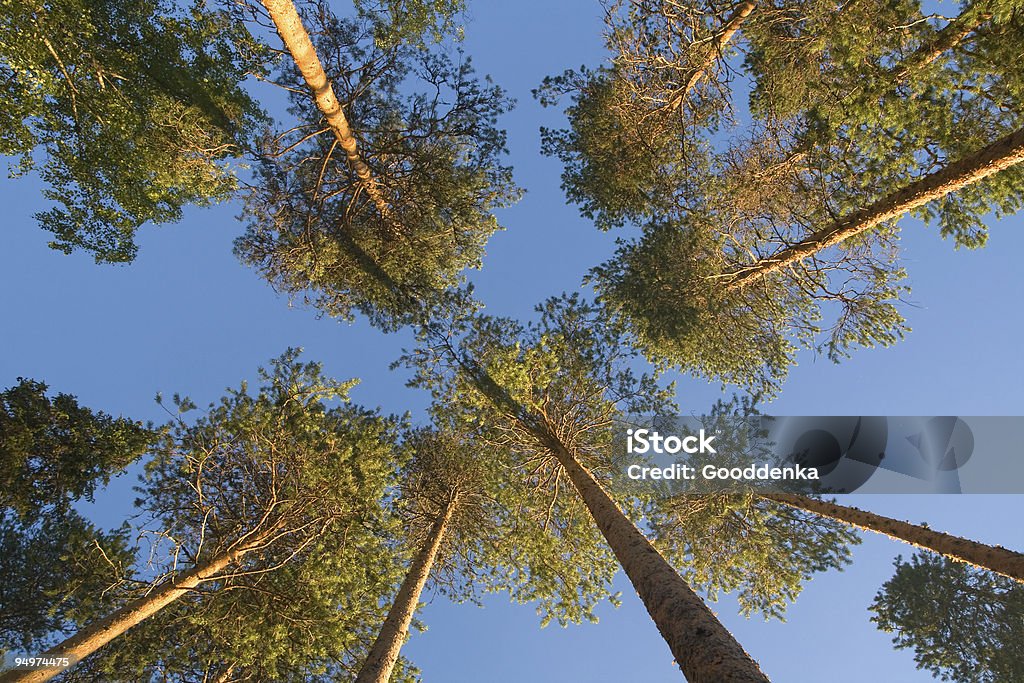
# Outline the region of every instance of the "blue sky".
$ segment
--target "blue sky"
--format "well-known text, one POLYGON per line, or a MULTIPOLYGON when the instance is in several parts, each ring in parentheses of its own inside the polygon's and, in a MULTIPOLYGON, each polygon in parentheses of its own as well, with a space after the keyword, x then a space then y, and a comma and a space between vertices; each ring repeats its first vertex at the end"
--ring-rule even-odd
MULTIPOLYGON (((96 266, 86 254, 66 256, 45 247, 48 236, 35 225, 31 215, 45 205, 32 178, 0 181, 6 240, 0 252, 0 289, 4 313, 0 327, 0 386, 10 386, 19 375, 47 381, 53 390, 74 393, 88 406, 141 419, 165 419, 152 400, 157 391, 187 393, 203 406, 290 346, 301 346, 333 376, 363 378, 352 398, 392 413, 421 409, 424 397, 404 387, 405 373, 387 369, 410 339, 407 334, 384 336, 363 323, 341 324, 291 306, 231 256, 231 240, 241 232, 235 205, 189 211, 181 224, 142 230, 139 259, 129 266, 96 266)), ((1024 361, 1020 353, 1024 221, 1015 216, 992 224, 990 246, 978 251, 955 250, 932 230, 908 220, 904 225, 903 255, 916 303, 904 310, 914 332, 895 348, 860 351, 840 366, 805 353, 777 400, 764 408, 773 414, 1024 415, 1024 361)), ((544 76, 601 59, 600 8, 591 1, 482 3, 471 6, 465 46, 481 73, 490 73, 520 104, 504 120, 517 182, 528 190, 524 200, 499 216, 507 229, 491 238, 483 270, 471 274, 490 313, 523 317, 546 296, 578 288, 582 275, 612 252, 616 235, 600 233, 566 204, 559 187, 559 161, 540 157, 538 127, 560 125, 559 110, 542 110, 529 94, 544 76)), ((601 610, 601 624, 540 630, 531 606, 510 605, 501 594, 487 599, 483 609, 433 598, 420 616, 430 629, 413 637, 405 651, 432 681, 680 681, 669 652, 627 583, 619 581, 625 605, 601 610)), ((851 568, 814 578, 783 624, 739 617, 727 596, 714 609, 774 681, 927 681, 932 677, 915 669, 910 652, 892 652, 888 637, 872 627, 866 605, 891 573, 892 558, 910 548, 872 535, 857 550, 851 568)), ((855 505, 992 543, 1024 548, 1020 496, 907 496, 857 496, 855 505)), ((90 511, 99 522, 116 526, 126 514, 132 475, 121 477, 90 511)), ((685 411, 702 412, 721 394, 718 387, 682 376, 678 398, 685 411)))

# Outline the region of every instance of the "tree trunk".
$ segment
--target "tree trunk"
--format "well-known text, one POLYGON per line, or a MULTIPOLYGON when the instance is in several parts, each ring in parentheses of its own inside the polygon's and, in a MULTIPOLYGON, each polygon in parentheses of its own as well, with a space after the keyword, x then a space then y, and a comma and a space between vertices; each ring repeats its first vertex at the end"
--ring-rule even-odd
MULTIPOLYGON (((128 630, 144 621, 206 581, 214 579, 226 569, 237 562, 248 552, 260 544, 256 541, 216 555, 207 562, 181 574, 163 584, 148 595, 133 601, 103 618, 81 629, 74 635, 39 656, 43 658, 69 658, 72 665, 95 652, 128 630)), ((68 668, 56 666, 29 671, 9 671, 0 676, 0 683, 40 683, 49 680, 68 668)))
POLYGON ((553 453, 566 472, 640 597, 675 658, 677 664, 690 683, 728 683, 749 682, 766 683, 768 679, 755 662, 682 578, 623 513, 591 474, 558 439, 550 435, 535 434, 553 453))
POLYGON ((423 589, 428 578, 456 505, 456 501, 451 501, 436 519, 423 545, 411 564, 379 633, 354 683, 387 683, 398 659, 423 589))
POLYGON ((768 679, 756 663, 684 580, 622 512, 599 483, 566 447, 540 416, 530 413, 474 361, 461 357, 444 333, 432 332, 477 389, 497 408, 503 411, 553 454, 566 473, 645 606, 689 683, 768 683, 768 679))
POLYGON ((755 3, 748 0, 739 4, 726 22, 722 30, 714 39, 703 61, 692 73, 682 91, 668 104, 668 108, 673 110, 679 108, 699 81, 715 61, 721 55, 724 48, 732 38, 746 19, 755 8, 755 3))
POLYGON ((931 550, 950 559, 967 563, 979 568, 995 572, 1024 584, 1024 555, 998 546, 992 546, 949 534, 931 530, 924 526, 912 524, 855 508, 795 494, 770 494, 763 497, 779 503, 841 521, 861 529, 877 532, 920 548, 931 550))
POLYGON ((225 668, 222 672, 213 679, 211 679, 210 683, 228 683, 234 670, 235 665, 236 664, 232 663, 225 668))
POLYGON ((805 239, 766 258, 723 274, 723 286, 727 292, 737 291, 769 275, 856 235, 961 189, 1024 161, 1024 129, 1021 129, 942 169, 926 176, 864 208, 812 234, 805 239))
POLYGON ((921 45, 899 65, 890 70, 895 77, 896 82, 903 82, 914 72, 927 66, 936 60, 945 52, 954 48, 986 22, 992 19, 992 13, 981 6, 989 3, 976 3, 970 6, 936 33, 932 40, 921 45))
POLYGON ((359 154, 357 143, 340 104, 326 75, 309 36, 291 0, 262 0, 280 36, 312 93, 317 105, 346 155, 350 165, 383 219, 390 224, 393 222, 391 210, 369 168, 359 154))

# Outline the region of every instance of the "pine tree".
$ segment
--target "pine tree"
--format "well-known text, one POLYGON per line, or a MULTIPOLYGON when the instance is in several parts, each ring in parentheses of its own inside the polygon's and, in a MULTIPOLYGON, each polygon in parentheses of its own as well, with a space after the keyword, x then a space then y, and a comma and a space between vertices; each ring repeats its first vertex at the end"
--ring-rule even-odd
MULTIPOLYGON (((486 511, 486 490, 482 488, 473 460, 457 442, 438 433, 422 431, 411 435, 412 456, 402 483, 402 504, 407 522, 406 541, 414 550, 402 582, 378 634, 355 679, 357 683, 387 683, 390 679, 420 601, 420 597, 436 564, 440 560, 442 572, 451 556, 461 552, 472 552, 473 540, 464 537, 480 531, 486 533, 492 531, 486 511)), ((459 571, 449 566, 449 571, 459 571)))
POLYGON ((36 168, 47 187, 43 196, 57 205, 36 215, 41 226, 54 234, 53 248, 69 253, 78 248, 92 253, 97 262, 126 262, 135 259, 135 232, 145 223, 177 222, 188 205, 206 206, 233 197, 237 185, 234 161, 241 157, 265 116, 240 85, 249 73, 260 69, 263 56, 242 25, 226 12, 198 3, 188 8, 150 0, 3 0, 0 27, 0 71, 5 85, 0 90, 0 154, 21 157, 13 173, 22 175, 36 168))
POLYGON ((29 523, 4 509, 0 514, 0 597, 0 657, 7 653, 43 651, 56 634, 68 633, 84 622, 108 612, 116 606, 117 591, 130 576, 136 558, 125 530, 103 531, 74 511, 45 516, 29 523))
POLYGON ((856 534, 835 521, 752 496, 718 493, 677 496, 660 503, 653 517, 653 537, 659 550, 694 588, 714 599, 722 592, 735 593, 742 613, 748 616, 756 610, 767 618, 783 618, 786 607, 797 599, 805 583, 814 573, 843 568, 851 561, 850 546, 860 542, 856 534))
POLYGON ((881 588, 870 609, 876 614, 871 618, 882 630, 894 634, 893 642, 898 649, 912 648, 919 668, 929 671, 938 679, 966 683, 992 683, 1024 680, 1024 590, 1018 583, 927 553, 917 553, 907 562, 900 557, 895 560, 896 574, 881 588))
POLYGON ((458 52, 454 61, 443 48, 426 46, 422 35, 403 33, 423 25, 423 19, 409 22, 407 16, 338 18, 323 6, 305 16, 309 32, 292 2, 267 2, 266 6, 295 63, 283 65, 275 79, 289 90, 296 125, 261 145, 258 177, 246 201, 247 233, 236 241, 236 253, 279 290, 306 299, 330 315, 350 319, 356 310, 384 329, 395 329, 460 281, 463 270, 479 265, 486 239, 499 227, 493 211, 519 197, 508 167, 502 165, 506 135, 496 127, 496 118, 511 107, 502 89, 476 77, 469 59, 458 52))
POLYGON ((382 221, 392 223, 393 218, 391 209, 369 168, 359 154, 357 142, 320 61, 293 2, 289 0, 266 0, 262 3, 267 10, 286 48, 291 55, 327 124, 343 151, 362 189, 371 199, 382 221))
POLYGON ((436 429, 412 431, 406 443, 412 452, 404 472, 397 504, 405 521, 405 534, 411 557, 403 583, 357 681, 386 681, 403 642, 422 592, 427 586, 453 600, 475 602, 482 593, 504 592, 515 602, 534 604, 543 626, 555 620, 562 626, 596 619, 593 610, 603 598, 618 604, 610 589, 617 565, 588 520, 580 500, 565 496, 558 473, 550 470, 541 459, 523 464, 509 445, 479 425, 475 426, 456 408, 445 403, 431 406, 436 429), (525 465, 531 473, 524 477, 519 470, 525 465))
MULTIPOLYGON (((360 649, 360 629, 379 612, 379 599, 391 589, 391 553, 387 541, 390 521, 380 502, 395 473, 395 422, 350 404, 331 406, 353 385, 324 378, 317 364, 298 362, 296 351, 289 351, 260 374, 264 384, 255 395, 244 386, 229 393, 191 425, 180 418, 148 464, 139 504, 151 517, 159 534, 152 552, 168 554, 164 576, 142 584, 139 598, 127 593, 124 605, 103 618, 88 623, 72 637, 48 650, 47 656, 84 659, 170 606, 190 603, 175 626, 192 636, 181 643, 168 637, 142 657, 134 647, 135 659, 114 657, 105 663, 103 651, 89 669, 143 681, 149 669, 184 659, 189 665, 234 662, 242 669, 257 663, 266 678, 279 679, 297 668, 337 666, 346 660, 346 648, 360 649), (304 634, 301 648, 293 640, 294 632, 304 634)), ((5 681, 43 681, 58 673, 59 668, 6 673, 5 681)), ((194 408, 188 399, 175 397, 180 410, 194 408)))
MULTIPOLYGON (((815 573, 844 568, 851 560, 851 546, 861 543, 858 534, 843 522, 776 503, 741 488, 729 492, 700 478, 686 481, 642 482, 652 493, 647 515, 653 539, 660 552, 678 569, 691 586, 715 601, 721 592, 734 593, 743 616, 759 612, 767 619, 783 619, 786 608, 799 597, 804 585, 815 573)), ((746 397, 717 402, 700 420, 701 429, 715 437, 716 464, 723 467, 732 456, 747 462, 757 461, 766 448, 752 436, 751 419, 759 416, 754 400, 746 397)))
POLYGON ((964 158, 949 163, 939 170, 920 178, 890 195, 813 233, 802 240, 751 264, 738 267, 724 275, 721 281, 726 292, 734 292, 774 273, 787 268, 857 235, 934 202, 939 202, 949 195, 1024 162, 1024 128, 994 142, 964 158))
POLYGON ((10 509, 25 520, 68 510, 71 503, 80 499, 91 500, 95 491, 142 456, 158 437, 158 432, 130 419, 113 417, 80 405, 75 396, 61 393, 49 398, 46 383, 20 378, 18 384, 0 393, 0 508, 10 509))
POLYGON ((19 647, 21 651, 40 651, 54 634, 68 632, 86 620, 110 610, 114 604, 114 589, 127 579, 135 559, 125 530, 105 531, 97 528, 72 508, 75 503, 92 500, 94 493, 144 454, 158 439, 158 432, 130 419, 118 418, 81 406, 75 397, 66 393, 48 397, 45 383, 22 378, 16 385, 0 393, 0 575, 4 576, 0 592, 0 654, 19 647))
POLYGON ((641 501, 629 496, 618 502, 610 496, 606 479, 616 465, 611 445, 615 424, 625 413, 655 410, 666 405, 667 393, 650 376, 636 377, 627 366, 632 353, 621 344, 614 330, 602 322, 594 309, 573 296, 550 300, 538 308, 541 321, 527 327, 510 320, 477 316, 444 330, 438 323, 425 328, 425 345, 405 359, 418 370, 415 385, 431 388, 436 400, 471 416, 517 456, 530 478, 545 477, 557 491, 567 489, 565 496, 580 501, 627 574, 688 681, 732 680, 766 681, 763 672, 623 511, 622 505, 633 512, 643 511, 641 501))
POLYGON ((632 222, 643 229, 640 239, 623 242, 614 258, 593 271, 591 278, 603 301, 653 360, 757 391, 776 391, 799 347, 815 347, 837 361, 857 347, 893 344, 907 332, 898 304, 908 291, 898 259, 898 220, 906 214, 934 223, 959 246, 976 247, 985 243, 985 214, 1006 215, 1021 208, 1021 166, 1020 73, 1005 67, 1022 31, 1017 2, 981 2, 968 5, 960 16, 945 21, 926 15, 916 2, 833 4, 807 1, 757 6, 738 24, 740 5, 732 16, 674 3, 635 3, 608 11, 609 65, 548 80, 539 93, 544 104, 570 93, 569 130, 545 132, 545 151, 563 159, 565 192, 601 229, 632 222), (748 107, 753 123, 740 127, 732 80, 753 82, 748 107), (729 34, 718 59, 708 62, 708 47, 729 34), (705 63, 714 70, 694 79, 705 63))

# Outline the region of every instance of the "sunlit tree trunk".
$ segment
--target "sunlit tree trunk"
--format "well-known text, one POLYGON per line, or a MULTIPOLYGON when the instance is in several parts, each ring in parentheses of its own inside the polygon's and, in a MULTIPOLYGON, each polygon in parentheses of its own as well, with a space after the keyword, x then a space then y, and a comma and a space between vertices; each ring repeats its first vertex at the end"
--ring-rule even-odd
POLYGON ((773 255, 724 274, 722 282, 726 292, 739 290, 767 276, 863 232, 952 193, 1024 161, 1024 128, 1011 134, 962 159, 926 176, 862 209, 851 214, 812 234, 803 240, 779 251, 773 255))
POLYGON ((998 546, 992 546, 949 534, 932 530, 926 527, 890 518, 856 508, 794 494, 771 494, 763 497, 783 504, 841 521, 861 529, 873 531, 924 549, 931 550, 948 558, 1001 574, 1024 583, 1024 555, 998 546))
POLYGON ((746 1, 739 4, 726 22, 722 30, 716 35, 703 60, 691 74, 683 89, 669 103, 668 107, 673 110, 680 107, 703 76, 716 60, 720 58, 725 47, 730 41, 743 23, 755 8, 755 2, 746 1))
POLYGON ((216 678, 211 679, 210 683, 228 683, 234 670, 235 665, 236 664, 232 663, 225 668, 221 673, 216 676, 216 678))
MULTIPOLYGON (((216 578, 241 559, 247 553, 261 544, 257 541, 253 541, 219 554, 202 564, 178 575, 160 586, 148 595, 133 601, 103 618, 81 629, 74 635, 39 656, 44 659, 53 658, 68 658, 74 664, 92 654, 131 628, 136 626, 196 588, 202 583, 216 578)), ((49 680, 67 668, 58 666, 28 671, 10 671, 0 676, 0 683, 40 683, 49 680)))
POLYGON ((928 66, 946 52, 953 49, 985 23, 992 19, 992 14, 984 8, 987 3, 981 2, 970 6, 935 34, 931 41, 923 44, 898 65, 891 70, 897 81, 903 81, 916 71, 928 66))
POLYGON ((373 202, 382 218, 390 222, 392 218, 392 212, 369 168, 360 156, 357 143, 345 115, 325 72, 309 36, 294 5, 291 0, 262 0, 280 36, 313 95, 317 105, 346 155, 349 163, 367 194, 373 202))
POLYGON ((457 503, 453 500, 440 512, 423 544, 410 566, 380 631, 354 683, 387 683, 397 661, 419 601, 420 596, 429 576, 457 503))
POLYGON ((768 679, 755 662, 683 579, 623 513, 593 476, 559 440, 549 435, 537 434, 553 453, 567 474, 640 597, 689 683, 766 683, 768 679))
POLYGON ((686 582, 617 506, 601 485, 541 417, 531 413, 476 363, 460 357, 445 337, 440 343, 447 347, 452 358, 473 384, 494 406, 511 417, 542 446, 551 452, 566 473, 642 601, 689 683, 767 683, 768 679, 755 662, 686 582))

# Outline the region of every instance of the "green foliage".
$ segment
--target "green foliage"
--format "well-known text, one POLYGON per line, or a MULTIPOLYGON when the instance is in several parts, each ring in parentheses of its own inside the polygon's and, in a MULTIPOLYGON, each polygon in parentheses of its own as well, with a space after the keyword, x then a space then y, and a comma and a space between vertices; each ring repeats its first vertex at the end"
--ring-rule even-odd
POLYGON ((665 505, 654 526, 658 548, 692 585, 716 601, 719 592, 735 593, 743 615, 760 612, 767 618, 782 618, 787 605, 795 600, 814 573, 841 568, 850 562, 849 546, 859 542, 859 536, 840 523, 750 495, 734 494, 704 494, 680 497, 665 505))
POLYGON ((895 575, 884 584, 871 607, 875 614, 871 619, 884 631, 895 634, 893 642, 900 649, 913 648, 918 668, 927 670, 941 680, 977 683, 1011 682, 1024 680, 1024 589, 1013 580, 929 553, 917 553, 907 562, 897 557, 895 575))
POLYGON ((456 21, 465 10, 465 0, 354 0, 353 4, 360 16, 375 22, 375 42, 384 46, 397 44, 403 42, 426 49, 428 39, 441 43, 448 36, 454 35, 461 38, 462 28, 456 25, 456 21))
POLYGON ((624 332, 634 336, 638 345, 652 361, 663 364, 680 365, 693 374, 747 387, 753 391, 772 392, 778 377, 784 376, 796 348, 790 339, 780 333, 771 320, 780 307, 787 304, 797 311, 800 301, 776 302, 757 295, 738 305, 737 297, 722 296, 714 281, 719 251, 714 244, 701 244, 699 232, 665 224, 657 227, 651 226, 639 242, 621 243, 613 259, 593 270, 589 279, 595 284, 601 302, 620 320, 624 332))
POLYGON ((0 658, 6 651, 41 652, 56 634, 72 632, 76 627, 109 611, 116 602, 117 588, 126 580, 135 560, 124 531, 103 533, 72 510, 48 514, 29 523, 6 510, 0 510, 0 615, 0 658))
MULTIPOLYGON (((342 401, 352 384, 323 377, 319 364, 299 362, 297 351, 290 350, 260 374, 262 384, 254 394, 245 385, 230 392, 191 424, 179 421, 147 468, 138 504, 149 514, 155 557, 166 557, 164 567, 198 565, 217 554, 247 541, 260 541, 230 573, 208 583, 102 650, 72 680, 194 680, 231 664, 249 680, 324 680, 359 663, 371 632, 384 617, 380 606, 398 578, 391 538, 395 523, 382 504, 395 480, 398 463, 396 421, 342 401)), ((189 409, 190 401, 178 398, 178 404, 189 409)))
MULTIPOLYGON (((279 681, 283 683, 306 683, 351 680, 370 646, 375 630, 383 620, 384 612, 362 591, 374 589, 377 600, 385 597, 383 581, 397 578, 393 558, 386 564, 356 566, 349 552, 336 557, 337 542, 265 574, 242 589, 222 592, 217 585, 171 606, 136 627, 60 678, 63 683, 106 683, 117 680, 126 683, 198 683, 214 679, 230 667, 230 680, 240 683, 279 681)), ((415 668, 401 659, 394 681, 415 681, 415 668)), ((371 553, 368 561, 380 561, 379 554, 371 553)))
POLYGON ((18 384, 0 393, 0 507, 11 509, 24 519, 33 519, 52 511, 66 512, 71 502, 80 499, 91 500, 95 490, 140 457, 158 439, 158 432, 126 418, 115 418, 79 405, 75 396, 61 393, 51 398, 46 395, 47 384, 28 379, 20 379, 18 384))
MULTIPOLYGON (((1007 66, 1024 29, 1017 0, 971 3, 952 21, 926 14, 914 0, 879 0, 836 7, 833 2, 803 1, 758 5, 717 55, 708 52, 735 8, 672 3, 608 3, 606 41, 611 56, 608 65, 547 79, 536 93, 547 106, 568 95, 568 129, 542 132, 545 153, 562 159, 565 194, 602 230, 631 223, 641 229, 641 237, 622 243, 614 259, 592 271, 591 279, 602 299, 651 360, 759 392, 775 392, 800 348, 807 347, 839 361, 855 348, 895 344, 908 330, 898 307, 908 290, 897 257, 898 229, 894 220, 806 258, 739 291, 724 289, 729 277, 926 175, 947 167, 1021 126, 1022 75, 1007 66), (749 81, 749 117, 733 116, 733 102, 749 81)), ((985 214, 1006 215, 1021 208, 1024 172, 1014 167, 922 207, 915 216, 934 223, 959 246, 974 247, 985 243, 985 214)))
POLYGON ((366 18, 340 19, 326 11, 304 17, 325 69, 357 139, 359 151, 388 204, 391 216, 385 219, 364 190, 291 65, 285 65, 277 79, 292 89, 293 128, 262 144, 257 182, 248 196, 245 215, 248 220, 247 233, 236 241, 236 253, 279 290, 303 298, 328 314, 347 319, 357 310, 385 329, 397 327, 447 289, 459 284, 464 269, 479 266, 486 240, 499 226, 492 211, 519 198, 509 168, 500 164, 505 151, 505 133, 496 127, 497 117, 512 106, 501 89, 475 76, 469 59, 458 53, 452 58, 441 47, 425 50, 413 43, 373 41, 376 23, 366 18))
POLYGON ((567 504, 549 473, 542 475, 539 469, 525 478, 509 447, 492 443, 486 430, 467 427, 458 407, 434 405, 435 419, 443 425, 437 431, 422 429, 411 432, 405 441, 412 454, 404 473, 398 505, 406 528, 406 541, 411 555, 421 547, 429 530, 448 504, 454 506, 429 581, 434 590, 455 600, 478 602, 482 593, 507 592, 512 601, 535 604, 543 626, 554 620, 563 626, 585 620, 596 621, 592 608, 607 595, 607 584, 615 571, 605 551, 594 544, 591 532, 582 536, 578 525, 585 520, 585 510, 567 504))
POLYGON ((505 592, 518 603, 536 603, 542 626, 555 619, 562 625, 596 620, 591 611, 605 595, 614 570, 605 551, 595 548, 592 533, 580 536, 578 510, 565 511, 565 502, 541 487, 536 479, 522 477, 507 447, 493 446, 485 432, 452 422, 451 406, 435 406, 434 411, 449 421, 441 431, 418 430, 409 434, 407 445, 413 452, 403 478, 398 504, 406 527, 406 542, 412 554, 418 550, 431 526, 449 502, 455 506, 431 574, 431 586, 454 600, 478 602, 481 593, 505 592))
MULTIPOLYGON (((630 367, 636 355, 619 341, 616 331, 601 318, 597 309, 572 295, 549 300, 538 308, 539 320, 526 326, 513 320, 478 315, 450 321, 451 330, 436 323, 423 330, 424 344, 402 359, 417 372, 412 385, 431 390, 437 423, 458 423, 468 430, 489 471, 500 476, 493 494, 501 522, 498 535, 476 546, 475 565, 489 568, 486 589, 508 589, 515 600, 537 602, 543 624, 554 618, 562 624, 596 619, 592 610, 604 597, 617 604, 617 596, 608 592, 618 566, 587 509, 539 433, 548 428, 604 483, 618 466, 612 446, 615 419, 626 411, 651 412, 667 405, 669 393, 650 376, 637 376, 630 367)), ((623 500, 634 511, 639 509, 638 500, 623 500)))
POLYGON ((621 241, 614 258, 592 270, 587 279, 594 285, 600 300, 652 362, 678 366, 695 375, 745 388, 754 393, 775 395, 801 347, 812 348, 835 361, 848 356, 853 347, 891 346, 909 330, 896 306, 908 289, 899 283, 904 271, 890 265, 896 247, 865 243, 849 245, 844 264, 828 273, 801 264, 765 278, 755 286, 729 293, 720 286, 725 241, 706 225, 692 219, 686 222, 650 223, 638 241, 621 241), (830 285, 829 280, 837 270, 847 271, 843 280, 830 285))
POLYGON ((39 651, 58 634, 74 630, 77 626, 108 611, 116 601, 116 588, 128 578, 135 559, 125 531, 102 532, 70 508, 77 500, 91 500, 95 491, 145 453, 158 439, 159 433, 127 418, 118 418, 81 406, 73 395, 47 396, 45 383, 21 378, 18 384, 0 393, 0 576, 0 653, 16 647, 25 652, 39 651))
POLYGON ((458 601, 475 600, 487 571, 480 563, 481 546, 488 543, 504 543, 500 526, 501 508, 494 503, 498 477, 489 465, 487 457, 474 448, 471 434, 459 433, 456 425, 446 425, 440 429, 421 428, 409 430, 403 438, 403 447, 408 455, 401 473, 395 505, 404 527, 403 541, 411 557, 424 546, 435 523, 450 509, 450 513, 430 576, 430 584, 438 591, 458 601))
POLYGON ((570 201, 580 205, 582 214, 603 230, 620 227, 628 222, 641 223, 655 219, 685 197, 699 191, 691 180, 699 177, 691 165, 702 160, 700 150, 690 149, 681 158, 676 131, 666 117, 646 117, 636 110, 628 84, 615 69, 590 70, 582 66, 579 72, 569 71, 557 77, 548 77, 534 93, 543 106, 554 106, 562 96, 571 95, 573 103, 565 110, 571 127, 564 130, 541 128, 542 154, 558 157, 563 163, 562 187, 570 201))
POLYGON ((67 253, 79 248, 91 252, 98 262, 127 262, 136 255, 135 232, 145 222, 165 223, 179 220, 186 205, 205 206, 231 197, 237 185, 229 159, 239 156, 264 115, 239 86, 249 70, 257 67, 256 49, 244 28, 223 11, 208 9, 202 2, 184 10, 165 0, 4 0, 0 6, 0 70, 5 84, 0 92, 0 154, 20 156, 19 174, 39 164, 39 174, 48 187, 43 194, 58 205, 37 215, 41 226, 56 236, 51 246, 67 253))
MULTIPOLYGON (((800 21, 756 22, 747 35, 751 45, 746 62, 757 84, 751 96, 751 109, 766 118, 793 117, 801 122, 796 146, 805 152, 821 182, 826 183, 840 214, 846 214, 906 184, 910 180, 950 164, 1021 126, 1021 97, 1024 92, 1024 77, 1006 61, 1024 35, 1019 1, 965 3, 959 16, 948 22, 925 14, 919 3, 906 0, 881 0, 871 3, 846 6, 839 13, 828 3, 808 2, 789 10, 800 21), (943 44, 944 35, 964 32, 959 41, 943 44)), ((977 247, 985 244, 986 228, 981 218, 993 210, 999 216, 1020 210, 1024 175, 1015 168, 922 208, 917 216, 940 225, 942 235, 952 237, 958 246, 977 247)))
MULTIPOLYGON (((618 412, 656 412, 668 403, 670 391, 660 386, 653 375, 637 375, 632 366, 638 354, 621 340, 617 330, 602 314, 602 310, 573 294, 550 298, 536 308, 538 320, 526 324, 510 319, 481 315, 467 316, 453 321, 450 333, 442 332, 437 324, 428 326, 423 333, 429 341, 446 337, 445 347, 424 349, 405 358, 419 370, 414 385, 432 388, 435 399, 454 398, 455 383, 469 395, 451 404, 456 406, 468 401, 479 410, 518 411, 514 418, 537 414, 557 423, 561 410, 572 413, 575 432, 587 433, 595 446, 612 435, 596 428, 618 412), (462 334, 455 349, 450 336, 462 334), (451 374, 437 374, 444 368, 451 374)), ((481 412, 475 423, 486 423, 481 412)))
MULTIPOLYGON (((783 619, 786 607, 795 600, 815 573, 842 568, 851 562, 850 546, 860 544, 860 537, 845 523, 772 502, 751 492, 726 493, 701 491, 701 481, 689 482, 685 493, 670 490, 652 502, 649 518, 656 546, 693 586, 716 601, 720 592, 735 593, 742 613, 746 616, 758 611, 767 619, 783 619)), ((716 435, 716 447, 721 455, 742 456, 745 462, 761 461, 759 453, 765 446, 750 440, 752 426, 759 414, 752 399, 745 397, 716 403, 702 421, 705 430, 716 435)))

